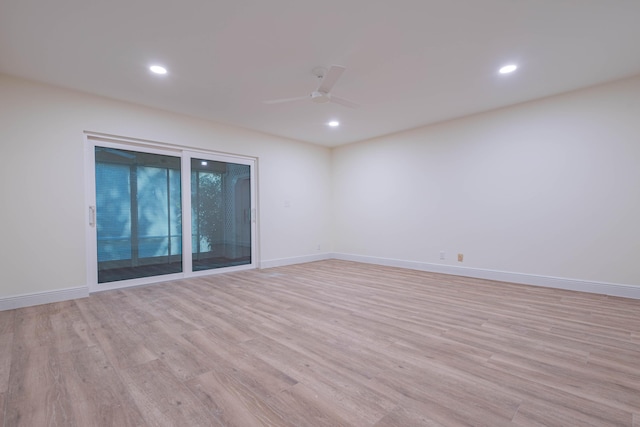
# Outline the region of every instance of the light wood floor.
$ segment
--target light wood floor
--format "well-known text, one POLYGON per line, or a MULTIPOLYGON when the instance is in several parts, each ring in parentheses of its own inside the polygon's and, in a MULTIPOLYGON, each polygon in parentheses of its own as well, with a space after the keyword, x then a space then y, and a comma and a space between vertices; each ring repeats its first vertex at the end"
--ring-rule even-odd
POLYGON ((501 283, 332 260, 302 265, 213 276, 126 290, 100 293, 85 299, 0 312, 0 418, 5 426, 297 426, 640 426, 640 301, 501 283))

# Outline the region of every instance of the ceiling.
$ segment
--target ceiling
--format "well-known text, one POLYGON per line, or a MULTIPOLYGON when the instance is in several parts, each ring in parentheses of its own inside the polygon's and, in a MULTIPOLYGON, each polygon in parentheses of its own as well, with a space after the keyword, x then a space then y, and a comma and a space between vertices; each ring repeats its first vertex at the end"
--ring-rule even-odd
POLYGON ((268 133, 327 146, 336 146, 640 74, 640 0, 627 0, 301 0, 0 0, 0 72, 268 133), (360 104, 356 110, 332 103, 317 104, 307 100, 269 106, 261 101, 307 95, 319 85, 311 69, 336 64, 347 68, 331 93, 360 104), (152 75, 147 68, 157 62, 170 70, 166 76, 152 75), (515 74, 498 75, 498 67, 510 63, 519 64, 515 74), (325 123, 335 119, 342 125, 331 129, 325 123))

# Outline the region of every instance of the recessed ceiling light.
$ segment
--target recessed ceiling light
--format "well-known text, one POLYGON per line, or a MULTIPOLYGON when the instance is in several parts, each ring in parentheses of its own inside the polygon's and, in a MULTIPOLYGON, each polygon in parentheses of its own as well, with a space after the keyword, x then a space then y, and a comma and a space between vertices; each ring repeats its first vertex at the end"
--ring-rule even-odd
POLYGON ((509 64, 502 67, 499 71, 500 74, 508 74, 513 72, 518 68, 517 65, 513 64, 509 64))
POLYGON ((340 123, 337 121, 334 120, 327 123, 327 125, 331 127, 335 127, 339 126, 340 123))
POLYGON ((167 69, 159 65, 153 65, 149 67, 150 71, 156 74, 158 74, 162 75, 167 74, 167 69))
POLYGON ((207 166, 208 164, 208 162, 206 161, 201 161, 201 165, 203 166, 207 166))

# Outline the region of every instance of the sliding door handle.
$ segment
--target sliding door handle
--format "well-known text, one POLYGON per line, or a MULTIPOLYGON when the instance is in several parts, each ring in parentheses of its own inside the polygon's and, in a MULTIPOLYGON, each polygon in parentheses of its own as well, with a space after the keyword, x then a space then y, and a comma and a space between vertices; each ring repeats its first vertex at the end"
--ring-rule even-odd
POLYGON ((89 206, 89 224, 91 227, 95 227, 96 223, 96 207, 94 206, 89 206))

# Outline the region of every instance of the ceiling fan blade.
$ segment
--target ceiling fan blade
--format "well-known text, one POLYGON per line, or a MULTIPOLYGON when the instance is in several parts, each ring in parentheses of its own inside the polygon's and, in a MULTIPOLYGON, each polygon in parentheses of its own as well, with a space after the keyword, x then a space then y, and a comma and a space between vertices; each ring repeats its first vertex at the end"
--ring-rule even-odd
POLYGON ((329 93, 338 80, 342 74, 346 69, 345 67, 337 65, 332 65, 329 69, 325 74, 317 90, 320 92, 329 93))
POLYGON ((331 96, 330 98, 330 102, 332 102, 351 108, 358 108, 360 104, 357 104, 351 101, 339 97, 331 96))
POLYGON ((280 99, 273 100, 261 101, 265 104, 276 104, 290 102, 302 100, 309 99, 309 95, 306 96, 280 99))

